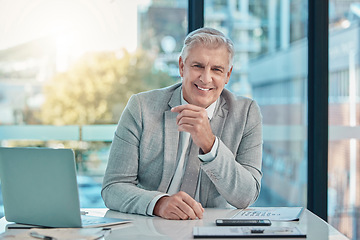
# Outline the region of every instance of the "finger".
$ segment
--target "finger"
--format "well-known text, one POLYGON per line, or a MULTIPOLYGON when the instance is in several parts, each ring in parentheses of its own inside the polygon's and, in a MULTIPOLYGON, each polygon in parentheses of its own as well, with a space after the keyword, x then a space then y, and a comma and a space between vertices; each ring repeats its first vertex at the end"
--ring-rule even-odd
POLYGON ((197 123, 197 118, 189 116, 183 116, 179 114, 176 119, 177 125, 185 124, 194 125, 197 123))
POLYGON ((203 216, 204 209, 202 208, 201 204, 197 202, 194 200, 192 201, 187 203, 192 209, 197 218, 201 219, 203 216))
POLYGON ((178 206, 176 206, 173 210, 172 214, 179 220, 186 220, 190 217, 178 206))
POLYGON ((185 110, 183 111, 177 115, 176 119, 177 123, 178 124, 182 122, 196 124, 200 124, 209 123, 209 121, 208 116, 206 111, 198 111, 200 112, 188 110, 185 110))
POLYGON ((200 118, 201 116, 200 112, 190 110, 186 109, 184 110, 178 114, 176 118, 177 122, 177 123, 182 119, 192 119, 194 120, 200 118))
POLYGON ((169 213, 165 215, 164 216, 165 219, 174 220, 181 220, 181 218, 176 214, 172 212, 169 213))
POLYGON ((191 206, 190 206, 185 202, 183 201, 182 203, 178 205, 179 210, 183 212, 186 215, 181 217, 183 217, 182 219, 184 220, 189 219, 193 219, 193 220, 197 218, 197 216, 195 212, 194 211, 191 206))
POLYGON ((193 131, 193 127, 192 125, 182 124, 184 125, 179 125, 178 127, 178 131, 181 132, 186 132, 190 134, 191 135, 193 131))
POLYGON ((192 219, 196 219, 196 217, 200 219, 202 218, 204 209, 202 208, 201 204, 196 201, 190 196, 186 193, 185 192, 181 192, 184 203, 186 203, 186 204, 188 208, 187 208, 189 212, 186 212, 187 214, 190 213, 191 215, 192 216, 188 216, 192 219))
POLYGON ((205 208, 203 208, 201 203, 198 203, 200 209, 203 214, 205 210, 203 209, 205 208))
POLYGON ((173 112, 177 112, 179 113, 186 109, 188 110, 197 111, 201 111, 203 108, 200 107, 195 105, 189 104, 183 104, 185 105, 180 105, 172 108, 171 111, 173 112))
POLYGON ((183 111, 185 108, 186 107, 183 107, 187 105, 179 105, 180 106, 173 107, 171 110, 171 112, 175 112, 179 113, 183 111))
POLYGON ((180 209, 178 205, 183 202, 181 199, 179 200, 168 198, 169 202, 166 204, 165 208, 163 208, 162 212, 160 216, 161 216, 167 219, 178 220, 188 219, 190 217, 180 209))
POLYGON ((204 209, 201 203, 199 203, 200 209, 201 207, 202 212, 204 212, 204 209))
POLYGON ((201 203, 198 202, 197 204, 198 204, 201 211, 204 212, 205 211, 201 204, 201 203))
POLYGON ((198 202, 196 202, 192 207, 193 210, 195 215, 197 216, 194 219, 198 218, 201 219, 203 218, 203 214, 204 210, 201 205, 200 206, 198 202))

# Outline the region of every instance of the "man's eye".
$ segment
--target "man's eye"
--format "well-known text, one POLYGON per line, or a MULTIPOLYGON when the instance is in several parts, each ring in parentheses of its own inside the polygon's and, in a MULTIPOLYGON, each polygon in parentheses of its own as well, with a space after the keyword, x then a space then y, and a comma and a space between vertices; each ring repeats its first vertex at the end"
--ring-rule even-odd
POLYGON ((214 68, 213 70, 217 72, 222 72, 222 69, 218 68, 214 68))
POLYGON ((200 65, 194 65, 194 67, 198 68, 202 68, 202 66, 200 65))

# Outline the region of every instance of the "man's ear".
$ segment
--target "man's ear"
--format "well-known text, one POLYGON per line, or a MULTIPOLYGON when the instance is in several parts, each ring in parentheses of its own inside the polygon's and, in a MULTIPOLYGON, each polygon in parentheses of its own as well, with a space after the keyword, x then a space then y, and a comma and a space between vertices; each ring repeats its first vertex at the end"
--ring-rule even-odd
POLYGON ((182 58, 180 55, 179 60, 179 72, 181 77, 183 77, 184 65, 184 63, 182 58))
POLYGON ((233 65, 227 73, 225 84, 227 84, 229 81, 233 68, 233 65))

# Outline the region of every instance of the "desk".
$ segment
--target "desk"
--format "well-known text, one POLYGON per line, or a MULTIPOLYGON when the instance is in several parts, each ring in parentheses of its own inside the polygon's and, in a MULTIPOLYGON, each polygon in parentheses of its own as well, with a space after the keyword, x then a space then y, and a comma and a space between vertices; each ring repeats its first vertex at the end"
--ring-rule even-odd
MULTIPOLYGON (((228 218, 232 216, 239 210, 227 209, 218 209, 206 208, 204 214, 204 218, 200 220, 187 220, 183 221, 171 220, 167 220, 157 217, 152 217, 130 214, 126 214, 106 209, 83 209, 89 212, 89 215, 130 219, 134 222, 126 224, 120 225, 113 228, 112 233, 106 237, 106 240, 119 239, 152 239, 156 240, 161 239, 193 239, 192 234, 192 230, 194 226, 215 226, 215 218, 228 218)), ((348 240, 348 238, 346 237, 324 221, 306 209, 302 213, 300 221, 288 222, 272 222, 272 226, 296 226, 302 231, 307 233, 307 240, 348 240)), ((5 231, 7 222, 3 217, 0 221, 0 234, 5 231)))

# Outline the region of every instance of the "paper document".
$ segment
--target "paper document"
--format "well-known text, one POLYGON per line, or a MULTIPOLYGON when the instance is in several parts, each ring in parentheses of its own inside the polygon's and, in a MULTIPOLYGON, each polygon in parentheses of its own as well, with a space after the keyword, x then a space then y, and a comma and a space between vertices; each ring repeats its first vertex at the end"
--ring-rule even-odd
POLYGON ((237 219, 268 219, 272 221, 298 221, 300 217, 301 212, 302 214, 303 207, 252 207, 241 210, 232 217, 232 218, 237 219))
POLYGON ((201 227, 193 227, 193 234, 194 238, 210 238, 214 237, 219 238, 306 238, 306 234, 302 233, 298 228, 294 227, 232 227, 220 227, 205 226, 201 227))
POLYGON ((0 235, 0 239, 19 240, 39 239, 58 240, 71 240, 75 239, 88 240, 93 240, 102 239, 112 232, 110 228, 54 228, 38 229, 34 228, 26 231, 8 231, 0 235))

